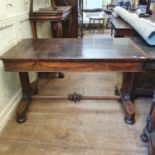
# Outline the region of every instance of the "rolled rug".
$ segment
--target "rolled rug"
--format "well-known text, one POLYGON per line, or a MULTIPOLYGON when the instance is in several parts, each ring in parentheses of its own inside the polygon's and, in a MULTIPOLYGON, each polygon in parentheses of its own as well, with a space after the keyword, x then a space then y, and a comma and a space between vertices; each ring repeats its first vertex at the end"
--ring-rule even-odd
POLYGON ((154 44, 155 46, 155 25, 150 22, 149 22, 146 20, 138 17, 138 15, 134 13, 131 13, 126 10, 125 9, 118 6, 114 8, 114 10, 118 15, 119 16, 130 25, 135 29, 138 33, 148 44, 153 46, 154 44))

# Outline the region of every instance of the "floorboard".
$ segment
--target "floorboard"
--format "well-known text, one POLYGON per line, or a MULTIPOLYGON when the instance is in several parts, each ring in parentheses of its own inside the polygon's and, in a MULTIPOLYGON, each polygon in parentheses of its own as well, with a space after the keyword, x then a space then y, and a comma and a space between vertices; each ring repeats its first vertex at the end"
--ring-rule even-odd
MULTIPOLYGON (((151 98, 139 98, 135 100, 135 105, 137 113, 136 118, 136 123, 133 125, 129 125, 125 124, 123 118, 124 114, 120 104, 118 101, 108 101, 104 100, 100 101, 92 100, 94 101, 85 100, 75 103, 65 100, 61 100, 57 101, 53 100, 33 100, 28 112, 28 118, 26 122, 22 124, 17 124, 14 118, 11 120, 3 131, 0 136, 0 155, 73 155, 147 155, 147 148, 145 144, 141 142, 140 135, 144 126, 147 113, 148 113, 151 101, 151 98)), ((116 83, 120 83, 122 74, 113 72, 115 73, 65 73, 65 79, 43 79, 39 80, 39 93, 45 95, 49 94, 56 95, 66 95, 75 91, 85 95, 110 95, 114 94, 114 87, 116 83)))

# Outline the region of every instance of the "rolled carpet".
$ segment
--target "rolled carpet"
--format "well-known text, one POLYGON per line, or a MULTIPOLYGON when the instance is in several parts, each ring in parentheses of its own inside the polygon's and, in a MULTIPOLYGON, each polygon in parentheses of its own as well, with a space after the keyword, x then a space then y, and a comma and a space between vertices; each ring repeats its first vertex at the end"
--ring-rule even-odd
POLYGON ((137 14, 128 12, 128 11, 123 8, 122 8, 118 6, 114 8, 114 10, 118 15, 119 16, 130 25, 134 28, 145 41, 150 45, 155 45, 155 25, 150 22, 139 17, 138 16, 137 14))

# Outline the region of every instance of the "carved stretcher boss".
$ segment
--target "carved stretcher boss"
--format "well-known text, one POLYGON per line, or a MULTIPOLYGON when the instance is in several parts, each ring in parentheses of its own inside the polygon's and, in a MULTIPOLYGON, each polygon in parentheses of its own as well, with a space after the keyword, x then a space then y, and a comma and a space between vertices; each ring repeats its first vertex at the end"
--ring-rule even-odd
MULTIPOLYGON (((148 59, 147 55, 135 44, 129 39, 122 38, 116 39, 101 39, 91 40, 69 39, 55 39, 26 39, 20 42, 3 55, 1 57, 2 62, 3 60, 5 70, 12 72, 19 72, 23 94, 21 101, 17 109, 17 122, 24 122, 26 119, 26 112, 32 98, 51 98, 48 96, 41 96, 37 95, 37 86, 30 83, 28 75, 28 71, 45 72, 65 71, 72 72, 95 72, 116 71, 123 72, 123 79, 121 89, 117 87, 116 91, 118 96, 94 97, 88 96, 82 98, 86 99, 114 99, 122 101, 125 112, 125 121, 129 124, 133 124, 135 120, 134 119, 135 113, 133 105, 130 99, 130 90, 133 72, 140 72, 144 71, 144 64, 148 59)), ((53 99, 63 99, 68 97, 63 97, 51 97, 53 99)), ((68 98, 74 101, 75 95, 68 98)), ((81 98, 81 96, 79 96, 75 98, 81 98)))

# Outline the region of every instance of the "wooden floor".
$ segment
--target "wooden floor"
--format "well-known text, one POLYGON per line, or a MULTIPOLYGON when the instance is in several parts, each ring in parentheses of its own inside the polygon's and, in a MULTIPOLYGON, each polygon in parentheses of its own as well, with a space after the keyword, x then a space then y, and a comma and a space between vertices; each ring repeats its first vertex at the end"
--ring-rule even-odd
MULTIPOLYGON (((128 125, 124 123, 123 118, 124 115, 120 103, 116 101, 87 101, 82 101, 76 104, 66 100, 59 101, 45 100, 33 100, 28 112, 28 120, 22 124, 17 124, 14 118, 10 121, 0 136, 0 155, 147 155, 147 148, 145 144, 141 142, 140 137, 150 105, 151 99, 149 98, 138 98, 135 102, 135 106, 137 110, 136 121, 135 125, 128 125)), ((107 95, 114 94, 113 90, 116 83, 120 83, 121 79, 121 73, 65 73, 65 79, 45 79, 39 81, 39 90, 41 94, 66 95, 75 91, 87 95, 107 95)))

